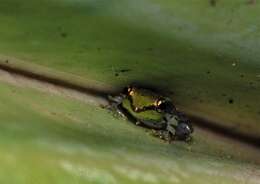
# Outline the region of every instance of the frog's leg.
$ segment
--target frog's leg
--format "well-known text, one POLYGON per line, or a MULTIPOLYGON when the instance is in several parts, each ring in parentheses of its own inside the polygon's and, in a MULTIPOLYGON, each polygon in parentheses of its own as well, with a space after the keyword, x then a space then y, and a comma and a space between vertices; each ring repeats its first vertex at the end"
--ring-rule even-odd
POLYGON ((121 94, 120 95, 114 96, 109 95, 108 98, 110 104, 113 105, 117 106, 118 105, 122 103, 125 98, 125 95, 121 94))
POLYGON ((176 115, 172 114, 166 113, 164 119, 165 117, 165 120, 167 124, 166 128, 166 132, 171 135, 171 139, 168 141, 171 141, 175 139, 176 128, 178 124, 178 120, 176 115))
POLYGON ((109 95, 108 97, 109 105, 107 107, 108 109, 113 111, 117 113, 115 114, 118 115, 124 118, 126 118, 126 117, 122 111, 120 107, 120 106, 125 98, 126 98, 126 96, 122 94, 119 95, 115 96, 113 96, 109 95))
POLYGON ((164 130, 152 130, 152 135, 156 137, 158 137, 163 140, 169 142, 167 143, 171 143, 171 142, 174 138, 172 133, 170 131, 164 130))
POLYGON ((175 137, 175 128, 172 124, 168 123, 171 122, 166 118, 168 117, 164 117, 164 118, 161 122, 157 122, 158 126, 153 128, 156 128, 152 130, 152 135, 170 143, 171 143, 172 139, 173 141, 175 137))

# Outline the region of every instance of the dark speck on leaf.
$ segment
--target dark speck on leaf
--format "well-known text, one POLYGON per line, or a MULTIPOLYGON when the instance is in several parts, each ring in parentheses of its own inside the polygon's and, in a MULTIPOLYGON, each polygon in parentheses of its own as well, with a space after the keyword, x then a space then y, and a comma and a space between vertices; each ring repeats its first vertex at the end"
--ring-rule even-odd
POLYGON ((233 19, 229 19, 227 22, 227 24, 231 24, 233 21, 233 19))
POLYGON ((101 48, 97 48, 98 51, 101 51, 101 48))
POLYGON ((116 70, 117 73, 121 73, 130 72, 132 70, 130 69, 119 69, 121 70, 116 70))
POLYGON ((207 74, 210 74, 211 72, 212 71, 207 71, 207 74))
POLYGON ((63 32, 61 33, 61 37, 66 38, 68 36, 67 33, 63 32))
POLYGON ((242 78, 245 76, 242 74, 239 76, 242 78))
POLYGON ((256 4, 256 0, 248 0, 248 4, 252 5, 256 4))
POLYGON ((149 51, 153 51, 153 48, 148 48, 149 51))
POLYGON ((123 69, 119 71, 123 73, 126 72, 130 72, 132 70, 130 69, 123 69))
POLYGON ((122 69, 118 70, 115 70, 116 73, 115 74, 116 77, 119 76, 120 73, 130 72, 132 70, 130 69, 122 69))
POLYGON ((209 0, 210 5, 213 7, 215 7, 217 2, 217 0, 209 0))
POLYGON ((229 104, 233 104, 234 102, 234 101, 231 97, 228 101, 229 104))
POLYGON ((227 95, 223 93, 222 96, 225 96, 223 97, 227 96, 227 95))

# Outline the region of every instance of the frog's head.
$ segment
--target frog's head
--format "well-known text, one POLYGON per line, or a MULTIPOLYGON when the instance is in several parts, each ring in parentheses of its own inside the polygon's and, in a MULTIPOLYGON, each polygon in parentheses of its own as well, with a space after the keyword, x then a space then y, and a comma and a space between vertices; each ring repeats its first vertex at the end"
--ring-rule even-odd
POLYGON ((187 141, 192 137, 190 136, 193 132, 193 128, 191 123, 189 119, 185 117, 184 118, 182 114, 178 119, 178 124, 175 130, 175 135, 178 140, 182 140, 187 141))

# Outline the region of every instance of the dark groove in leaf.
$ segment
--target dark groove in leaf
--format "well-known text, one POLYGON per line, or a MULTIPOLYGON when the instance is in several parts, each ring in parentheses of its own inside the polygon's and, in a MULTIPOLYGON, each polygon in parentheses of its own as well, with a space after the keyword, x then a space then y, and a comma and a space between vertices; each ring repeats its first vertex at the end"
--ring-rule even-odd
POLYGON ((95 89, 84 86, 77 84, 75 84, 65 80, 48 76, 23 69, 14 67, 4 64, 0 63, 0 69, 4 70, 5 71, 19 75, 36 80, 44 82, 49 83, 65 88, 74 90, 87 94, 95 96, 98 96, 107 99, 107 95, 112 92, 111 91, 107 91, 95 89))
POLYGON ((221 135, 224 137, 226 137, 237 140, 238 141, 249 144, 255 147, 260 148, 260 137, 247 134, 241 132, 237 132, 236 129, 234 129, 218 124, 220 123, 209 121, 200 117, 195 116, 193 115, 189 115, 189 117, 195 125, 201 128, 206 129, 210 131, 221 135))
MULTIPOLYGON (((106 99, 108 94, 114 94, 117 92, 115 91, 108 91, 95 89, 77 84, 61 79, 36 73, 35 72, 19 68, 8 65, 8 63, 0 63, 0 69, 14 74, 19 75, 39 81, 48 83, 65 88, 74 90, 83 93, 94 96, 100 97, 106 99)), ((206 129, 210 131, 224 136, 241 142, 246 143, 255 147, 260 148, 260 137, 247 134, 240 132, 236 132, 235 130, 225 126, 218 124, 220 123, 210 121, 197 116, 191 115, 189 115, 189 117, 195 125, 204 129, 206 129)))

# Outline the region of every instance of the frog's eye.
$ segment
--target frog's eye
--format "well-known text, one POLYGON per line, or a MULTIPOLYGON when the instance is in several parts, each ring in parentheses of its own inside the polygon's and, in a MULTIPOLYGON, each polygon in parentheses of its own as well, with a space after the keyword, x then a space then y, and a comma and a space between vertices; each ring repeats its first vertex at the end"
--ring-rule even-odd
POLYGON ((129 91, 127 92, 131 92, 133 88, 130 86, 129 86, 127 90, 129 91))
POLYGON ((133 87, 131 86, 127 87, 125 87, 123 91, 123 94, 127 95, 131 95, 131 94, 133 91, 133 87))
POLYGON ((158 100, 157 102, 157 106, 158 106, 162 105, 163 101, 164 100, 158 100))

